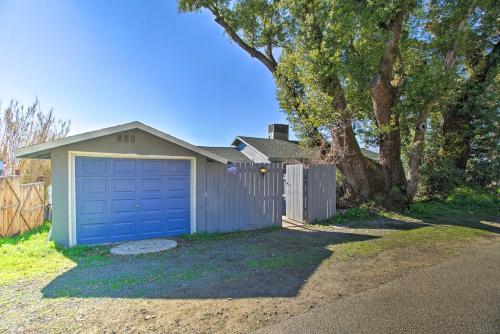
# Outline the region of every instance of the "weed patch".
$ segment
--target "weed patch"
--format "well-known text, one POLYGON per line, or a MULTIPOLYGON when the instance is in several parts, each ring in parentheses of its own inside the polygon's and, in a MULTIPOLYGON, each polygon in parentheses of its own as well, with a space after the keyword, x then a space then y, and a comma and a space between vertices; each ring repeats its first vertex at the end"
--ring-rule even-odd
POLYGON ((81 246, 68 249, 63 249, 58 247, 51 241, 47 241, 48 232, 50 229, 50 223, 46 222, 45 224, 34 230, 18 236, 11 237, 0 239, 0 285, 8 284, 20 279, 32 278, 42 276, 59 272, 76 266, 77 262, 80 265, 92 265, 109 261, 108 250, 106 247, 85 247, 81 246))

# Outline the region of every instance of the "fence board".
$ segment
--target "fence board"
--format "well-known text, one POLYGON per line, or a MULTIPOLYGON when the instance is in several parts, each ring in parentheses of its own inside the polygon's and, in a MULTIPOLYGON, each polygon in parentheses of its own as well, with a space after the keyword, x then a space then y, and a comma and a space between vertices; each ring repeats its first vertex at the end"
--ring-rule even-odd
POLYGON ((20 184, 19 176, 8 176, 6 177, 0 177, 0 237, 4 237, 23 233, 43 224, 45 202, 44 199, 44 182, 25 184, 20 184))
POLYGON ((309 164, 307 171, 307 175, 306 184, 307 190, 306 195, 307 221, 311 222, 315 220, 321 220, 329 218, 336 213, 336 170, 335 165, 329 164, 309 164))
POLYGON ((273 212, 282 212, 282 188, 273 186, 273 180, 283 179, 282 164, 267 164, 239 163, 235 164, 236 170, 234 174, 228 172, 226 165, 214 162, 207 162, 207 183, 206 218, 207 224, 206 231, 211 232, 225 232, 241 230, 250 230, 270 226, 281 226, 281 215, 273 214, 273 212), (263 176, 259 171, 261 167, 266 167, 267 171, 263 176))

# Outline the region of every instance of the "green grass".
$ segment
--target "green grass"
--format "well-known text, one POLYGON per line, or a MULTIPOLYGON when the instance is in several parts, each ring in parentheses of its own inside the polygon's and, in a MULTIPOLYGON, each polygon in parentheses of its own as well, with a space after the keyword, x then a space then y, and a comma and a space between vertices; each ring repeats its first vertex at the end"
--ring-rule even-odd
POLYGON ((488 234, 489 232, 472 227, 460 226, 430 226, 414 229, 389 232, 380 238, 369 240, 332 245, 327 248, 334 252, 334 257, 341 260, 346 260, 353 257, 362 256, 368 256, 377 254, 385 250, 411 246, 424 247, 452 241, 457 242, 463 242, 471 239, 475 237, 488 234))
POLYGON ((221 240, 231 238, 243 237, 246 235, 244 231, 235 231, 237 232, 223 233, 219 233, 221 232, 214 233, 198 232, 196 233, 183 235, 179 237, 180 239, 188 241, 206 241, 221 240))
POLYGON ((324 220, 317 220, 313 222, 313 224, 322 225, 334 225, 341 224, 349 222, 358 221, 362 221, 377 218, 376 212, 371 209, 367 206, 361 206, 359 207, 348 208, 345 212, 337 214, 328 219, 324 220))
POLYGON ((76 266, 77 262, 80 265, 92 265, 97 262, 101 263, 109 260, 107 256, 107 247, 84 247, 80 246, 69 249, 62 249, 58 247, 51 241, 47 241, 48 232, 50 228, 50 224, 46 223, 40 227, 22 235, 0 239, 0 285, 8 284, 20 279, 28 279, 60 272, 76 266))
POLYGON ((500 202, 499 198, 483 190, 466 187, 458 187, 444 200, 418 200, 411 204, 409 209, 402 214, 385 211, 369 205, 364 205, 357 207, 347 209, 344 213, 340 213, 326 220, 319 221, 315 221, 314 224, 323 225, 336 225, 352 223, 358 221, 365 221, 380 218, 390 218, 404 220, 410 218, 422 219, 448 216, 452 217, 468 215, 479 216, 491 216, 500 215, 500 202))
POLYGON ((459 187, 452 192, 445 200, 437 201, 417 201, 411 205, 409 210, 405 214, 412 217, 419 218, 442 216, 477 215, 500 215, 500 202, 498 198, 482 190, 465 187, 459 187))
MULTIPOLYGON (((229 239, 245 237, 251 233, 255 233, 255 231, 236 231, 234 232, 228 232, 224 233, 218 232, 213 233, 201 232, 179 236, 180 240, 193 241, 208 241, 229 239)), ((259 229, 257 233, 262 233, 275 231, 279 229, 279 227, 268 227, 270 228, 259 229)))

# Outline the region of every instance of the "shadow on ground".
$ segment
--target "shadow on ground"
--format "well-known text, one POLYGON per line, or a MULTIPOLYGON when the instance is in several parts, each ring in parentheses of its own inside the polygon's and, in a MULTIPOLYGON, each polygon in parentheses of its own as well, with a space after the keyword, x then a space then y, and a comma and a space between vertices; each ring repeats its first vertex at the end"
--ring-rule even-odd
POLYGON ((457 217, 444 216, 440 217, 423 217, 417 215, 413 217, 414 221, 404 221, 391 218, 375 218, 372 220, 364 220, 344 222, 340 224, 331 224, 331 226, 344 227, 359 229, 378 229, 401 230, 408 230, 430 226, 444 225, 455 226, 459 226, 481 230, 498 234, 500 234, 500 228, 497 223, 500 223, 500 217, 492 218, 490 217, 484 220, 477 216, 463 217, 465 216, 457 217))
POLYGON ((44 298, 73 297, 170 298, 182 299, 267 297, 291 297, 296 296, 304 283, 322 262, 330 256, 332 252, 326 248, 328 245, 374 239, 375 236, 345 233, 318 231, 305 231, 283 229, 266 232, 251 232, 242 237, 236 237, 215 241, 200 241, 181 243, 179 248, 172 252, 125 257, 110 256, 90 261, 76 258, 77 266, 57 277, 42 289, 44 298))

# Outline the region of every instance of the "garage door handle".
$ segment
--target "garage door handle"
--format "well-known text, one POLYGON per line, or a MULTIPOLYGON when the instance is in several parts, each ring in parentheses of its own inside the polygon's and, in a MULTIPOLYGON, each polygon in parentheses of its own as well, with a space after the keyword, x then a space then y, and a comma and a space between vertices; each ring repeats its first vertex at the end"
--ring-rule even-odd
POLYGON ((135 207, 138 208, 142 206, 140 204, 136 204, 135 207))

